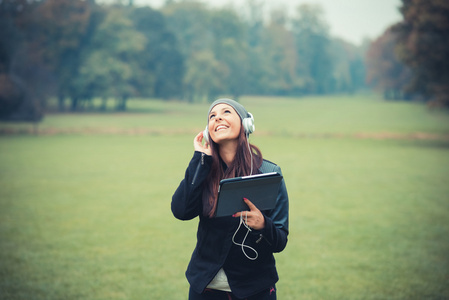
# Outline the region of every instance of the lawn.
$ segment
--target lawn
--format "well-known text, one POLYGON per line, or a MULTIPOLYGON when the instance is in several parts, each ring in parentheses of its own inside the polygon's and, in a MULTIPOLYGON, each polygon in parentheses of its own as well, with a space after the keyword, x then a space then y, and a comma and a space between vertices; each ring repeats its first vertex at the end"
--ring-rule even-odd
MULTIPOLYGON (((208 104, 132 100, 127 113, 49 114, 39 126, 39 135, 29 134, 31 125, 0 123, 0 205, 0 299, 187 299, 188 286, 184 273, 195 243, 197 220, 182 222, 173 217, 170 210, 171 196, 182 178, 193 151, 192 141, 195 134, 204 128, 208 104)), ((250 140, 260 147, 265 157, 280 165, 284 174, 290 199, 290 233, 287 248, 276 256, 279 274, 278 299, 449 299, 449 293, 449 170, 449 114, 430 110, 417 103, 385 102, 371 95, 350 97, 278 98, 243 97, 242 102, 255 116, 257 130, 250 140)))

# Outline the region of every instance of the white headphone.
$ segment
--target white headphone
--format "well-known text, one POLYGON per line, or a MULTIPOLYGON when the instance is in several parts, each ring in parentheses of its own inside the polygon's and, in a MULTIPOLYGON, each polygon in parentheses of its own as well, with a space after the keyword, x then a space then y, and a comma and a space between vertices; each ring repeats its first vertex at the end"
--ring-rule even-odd
MULTIPOLYGON (((248 117, 244 118, 242 121, 242 125, 244 129, 245 134, 248 136, 255 131, 254 117, 253 116, 249 111, 248 113, 248 117)), ((209 143, 209 137, 208 124, 203 132, 203 137, 206 143, 209 143)))

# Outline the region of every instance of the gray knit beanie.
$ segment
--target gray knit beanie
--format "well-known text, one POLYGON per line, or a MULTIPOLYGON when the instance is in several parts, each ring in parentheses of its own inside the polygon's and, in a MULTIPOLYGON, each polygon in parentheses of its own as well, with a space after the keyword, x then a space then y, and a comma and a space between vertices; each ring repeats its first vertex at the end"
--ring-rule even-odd
POLYGON ((239 103, 234 100, 226 98, 222 98, 214 101, 209 108, 207 116, 208 119, 210 113, 214 106, 218 105, 219 104, 227 104, 234 108, 240 117, 241 121, 246 118, 250 116, 249 115, 246 109, 239 103))

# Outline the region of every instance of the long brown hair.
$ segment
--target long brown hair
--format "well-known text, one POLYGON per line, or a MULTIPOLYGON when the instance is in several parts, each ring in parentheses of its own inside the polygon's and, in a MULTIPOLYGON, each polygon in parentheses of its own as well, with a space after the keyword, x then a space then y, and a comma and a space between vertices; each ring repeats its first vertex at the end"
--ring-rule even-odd
POLYGON ((205 183, 205 187, 202 200, 203 204, 203 215, 206 216, 213 217, 215 213, 217 201, 219 182, 225 178, 231 178, 251 175, 251 158, 252 160, 252 174, 258 174, 263 160, 261 151, 258 147, 249 143, 242 125, 238 139, 238 147, 233 162, 226 168, 219 154, 219 145, 210 138, 210 144, 212 151, 212 166, 208 177, 205 183))

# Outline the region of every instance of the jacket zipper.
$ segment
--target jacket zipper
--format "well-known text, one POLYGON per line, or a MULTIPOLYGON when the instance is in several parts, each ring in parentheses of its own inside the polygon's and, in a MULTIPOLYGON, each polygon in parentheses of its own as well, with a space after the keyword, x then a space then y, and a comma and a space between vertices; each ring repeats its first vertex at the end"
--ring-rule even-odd
POLYGON ((258 239, 256 241, 257 244, 261 242, 260 241, 263 239, 270 245, 268 246, 272 246, 272 245, 265 236, 262 235, 264 234, 260 234, 258 239))
POLYGON ((199 164, 198 162, 198 164, 195 171, 194 176, 192 180, 191 185, 195 185, 194 184, 200 168, 202 164, 203 166, 204 164, 204 157, 205 153, 202 153, 201 156, 201 160, 199 164))

